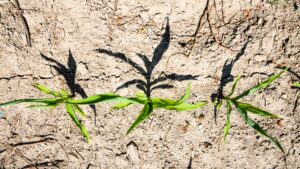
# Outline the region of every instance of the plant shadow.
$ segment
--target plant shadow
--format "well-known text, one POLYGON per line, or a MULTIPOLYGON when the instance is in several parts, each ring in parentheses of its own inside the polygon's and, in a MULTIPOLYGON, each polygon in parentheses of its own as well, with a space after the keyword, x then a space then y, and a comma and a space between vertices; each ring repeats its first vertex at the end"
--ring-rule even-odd
POLYGON ((224 64, 222 69, 222 73, 219 86, 216 92, 212 93, 211 96, 211 101, 214 102, 216 101, 216 103, 214 107, 214 115, 215 123, 217 123, 217 105, 221 102, 223 97, 224 97, 223 92, 224 92, 224 88, 228 83, 233 81, 234 79, 234 78, 231 74, 234 65, 244 54, 246 49, 248 44, 249 44, 250 40, 248 40, 242 47, 239 51, 233 58, 234 59, 227 59, 224 64))
POLYGON ((136 71, 144 77, 144 79, 133 79, 126 82, 121 85, 117 88, 115 92, 121 89, 126 88, 132 85, 136 85, 137 88, 141 90, 149 97, 154 90, 161 89, 168 89, 176 87, 170 84, 164 82, 168 80, 181 81, 192 80, 196 80, 198 76, 190 75, 184 75, 173 73, 167 74, 163 76, 154 79, 152 78, 153 72, 155 68, 161 60, 164 54, 169 47, 170 41, 170 33, 169 18, 166 18, 166 25, 164 34, 163 34, 160 42, 153 52, 152 60, 150 61, 146 55, 139 53, 135 53, 143 62, 145 68, 139 65, 132 60, 123 53, 117 52, 112 52, 112 51, 100 48, 95 50, 96 52, 104 54, 121 60, 125 62, 131 66, 136 71))
MULTIPOLYGON (((59 74, 63 76, 69 89, 72 96, 73 97, 75 97, 76 94, 78 94, 83 98, 87 98, 88 96, 85 91, 81 86, 81 85, 75 82, 76 81, 76 77, 77 65, 72 53, 70 49, 69 50, 68 61, 67 66, 66 66, 61 63, 60 63, 54 59, 50 58, 45 55, 41 53, 40 54, 42 58, 51 63, 49 66, 55 69, 59 74)), ((96 106, 93 104, 90 105, 90 107, 93 111, 94 113, 95 119, 94 123, 96 124, 96 106)))

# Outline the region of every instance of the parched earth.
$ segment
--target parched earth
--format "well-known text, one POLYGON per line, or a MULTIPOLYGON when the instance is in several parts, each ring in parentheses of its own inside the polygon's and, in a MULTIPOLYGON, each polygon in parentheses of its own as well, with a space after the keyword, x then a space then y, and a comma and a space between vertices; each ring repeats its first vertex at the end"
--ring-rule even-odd
POLYGON ((120 110, 111 110, 112 103, 83 106, 83 110, 88 114, 88 118, 81 120, 90 133, 91 143, 87 143, 62 106, 50 110, 26 108, 27 104, 1 107, 0 129, 0 168, 6 169, 23 168, 63 168, 77 169, 138 168, 145 169, 168 168, 221 169, 225 168, 292 169, 300 168, 300 121, 298 101, 299 89, 290 87, 293 83, 300 82, 300 0, 281 1, 277 4, 271 4, 264 0, 207 0, 171 1, 105 0, 46 1, 34 0, 30 1, 0 0, 0 103, 22 98, 37 98, 46 97, 31 86, 36 82, 57 90, 63 88, 76 94, 77 98, 114 91, 123 96, 132 96, 140 90, 136 85, 137 79, 145 79, 136 71, 138 67, 144 67, 144 60, 152 60, 157 63, 153 69, 152 79, 164 79, 168 87, 152 91, 152 97, 178 98, 182 95, 188 82, 192 83, 191 103, 204 100, 210 101, 212 95, 217 92, 221 85, 224 95, 229 92, 233 79, 240 74, 242 78, 238 84, 236 95, 280 71, 279 67, 291 67, 290 71, 285 73, 267 88, 243 100, 278 115, 281 119, 268 119, 251 115, 270 135, 278 139, 284 148, 285 154, 281 152, 267 139, 249 127, 234 109, 231 118, 232 126, 225 144, 223 140, 223 130, 226 118, 226 107, 217 112, 217 124, 214 120, 213 107, 211 103, 201 109, 185 112, 155 110, 149 119, 136 128, 130 135, 124 136, 142 108, 139 104, 120 110), (120 87, 130 80, 132 85, 120 87))

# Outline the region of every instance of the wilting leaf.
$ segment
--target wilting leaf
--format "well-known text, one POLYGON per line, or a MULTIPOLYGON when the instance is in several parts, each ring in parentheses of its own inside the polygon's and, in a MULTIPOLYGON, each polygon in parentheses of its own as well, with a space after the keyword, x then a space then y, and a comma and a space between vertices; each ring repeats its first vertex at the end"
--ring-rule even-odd
POLYGON ((283 70, 279 73, 272 76, 266 80, 251 88, 247 90, 238 96, 234 97, 233 100, 238 100, 255 92, 258 90, 262 89, 266 87, 275 80, 279 77, 280 77, 280 75, 286 71, 287 71, 288 68, 287 68, 283 70))
POLYGON ((277 118, 279 117, 275 115, 259 108, 258 108, 246 103, 237 102, 238 107, 239 107, 248 111, 254 114, 260 115, 260 116, 273 118, 277 118))
POLYGON ((247 111, 245 109, 238 107, 236 103, 235 104, 235 105, 240 114, 249 126, 251 127, 257 132, 266 137, 273 143, 274 143, 277 148, 279 148, 284 154, 284 151, 280 143, 269 135, 257 124, 250 118, 247 115, 247 111))
POLYGON ((241 76, 240 75, 234 80, 233 85, 230 92, 227 96, 228 98, 231 97, 235 90, 237 83, 240 79, 241 76))
POLYGON ((76 125, 81 131, 82 135, 86 138, 87 142, 89 142, 89 135, 86 129, 79 121, 74 111, 73 105, 71 104, 66 104, 66 109, 68 113, 72 119, 73 121, 76 125))
POLYGON ((147 118, 149 117, 153 110, 153 106, 151 102, 149 102, 145 104, 143 109, 140 113, 136 120, 135 121, 128 130, 126 134, 127 135, 142 122, 147 118))
POLYGON ((228 100, 226 103, 227 110, 226 125, 224 129, 224 143, 226 140, 226 138, 229 132, 230 126, 231 126, 230 121, 230 117, 232 109, 232 106, 230 102, 228 100))

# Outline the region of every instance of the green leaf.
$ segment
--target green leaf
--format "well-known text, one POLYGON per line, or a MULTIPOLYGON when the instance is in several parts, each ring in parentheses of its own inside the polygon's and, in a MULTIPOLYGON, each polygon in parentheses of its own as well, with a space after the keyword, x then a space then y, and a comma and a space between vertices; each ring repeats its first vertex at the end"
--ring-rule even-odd
POLYGON ((62 89, 61 89, 59 93, 61 96, 66 97, 70 97, 71 96, 66 90, 62 89))
MULTIPOLYGON (((183 103, 176 105, 168 105, 161 107, 156 107, 158 108, 163 108, 169 110, 184 111, 194 110, 202 107, 206 105, 208 103, 205 101, 201 102, 199 102, 195 104, 191 104, 183 103)), ((157 106, 153 106, 155 107, 157 106)))
POLYGON ((0 107, 3 106, 11 105, 21 103, 39 103, 52 104, 61 103, 66 99, 58 98, 46 98, 42 99, 21 99, 8 102, 2 103, 1 102, 0 107))
POLYGON ((56 97, 60 97, 61 96, 60 93, 56 92, 52 90, 51 90, 43 85, 39 84, 33 84, 35 85, 31 85, 34 87, 43 92, 43 93, 50 94, 56 97))
POLYGON ((184 102, 190 97, 191 83, 189 82, 185 91, 185 93, 180 99, 176 101, 176 104, 180 104, 184 102))
POLYGON ((246 103, 237 102, 238 107, 239 107, 248 111, 254 114, 259 115, 265 117, 273 118, 277 118, 279 117, 275 115, 259 108, 258 108, 246 103))
POLYGON ((300 88, 300 84, 299 83, 295 83, 291 86, 300 88))
POLYGON ((99 95, 95 95, 82 99, 78 99, 70 100, 66 103, 75 104, 92 104, 100 102, 109 101, 117 101, 119 102, 130 101, 134 102, 134 100, 129 99, 113 94, 97 94, 99 95))
POLYGON ((243 118, 250 127, 251 127, 257 132, 262 135, 266 137, 278 148, 284 153, 284 151, 281 145, 278 141, 273 138, 268 134, 257 124, 250 118, 247 115, 247 110, 244 109, 240 107, 235 103, 235 105, 238 111, 243 118))
POLYGON ((240 75, 234 80, 233 85, 230 92, 227 96, 229 99, 231 97, 234 92, 238 81, 240 80, 241 76, 240 75))
POLYGON ((77 105, 74 104, 73 106, 75 110, 76 111, 77 111, 79 115, 80 115, 84 118, 86 118, 87 117, 83 110, 77 105))
POLYGON ((153 106, 151 102, 149 102, 145 104, 144 107, 135 121, 128 130, 126 134, 127 135, 142 122, 147 118, 149 117, 153 110, 153 106))
POLYGON ((36 108, 43 109, 52 109, 58 106, 60 104, 47 104, 45 105, 40 104, 36 105, 31 105, 26 108, 33 108, 38 109, 36 108))
POLYGON ((226 140, 226 138, 229 133, 229 130, 231 126, 230 121, 230 117, 232 109, 232 106, 230 102, 228 101, 226 101, 227 112, 226 125, 224 129, 224 143, 226 140))
POLYGON ((234 97, 233 100, 238 100, 255 92, 258 90, 262 89, 266 87, 275 80, 279 77, 280 77, 280 75, 286 71, 287 71, 288 68, 287 68, 283 70, 279 73, 272 76, 263 82, 262 82, 255 86, 247 90, 238 96, 234 97))
POLYGON ((217 101, 216 106, 216 110, 219 110, 223 104, 223 100, 218 101, 220 102, 217 101))
POLYGON ((68 113, 72 119, 73 121, 80 130, 82 134, 86 139, 89 144, 89 135, 85 127, 81 124, 76 115, 74 111, 74 108, 72 104, 66 104, 66 109, 68 113))
POLYGON ((116 104, 111 108, 114 109, 121 109, 126 107, 132 104, 131 102, 121 102, 116 104))

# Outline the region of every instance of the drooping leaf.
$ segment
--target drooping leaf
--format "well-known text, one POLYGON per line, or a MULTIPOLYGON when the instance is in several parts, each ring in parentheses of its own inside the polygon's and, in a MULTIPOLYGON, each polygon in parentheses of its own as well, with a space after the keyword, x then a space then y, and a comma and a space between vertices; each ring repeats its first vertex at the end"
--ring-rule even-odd
POLYGON ((234 92, 238 81, 239 81, 241 76, 240 75, 234 80, 233 85, 230 92, 227 96, 229 99, 231 97, 234 92))
POLYGON ((237 103, 238 107, 242 107, 241 108, 246 110, 254 114, 259 115, 265 117, 273 118, 277 118, 279 117, 275 115, 266 111, 251 105, 246 103, 238 102, 237 103))
POLYGON ((141 123, 149 117, 153 110, 153 106, 151 102, 149 102, 145 104, 144 107, 135 121, 128 130, 126 134, 127 135, 135 128, 141 123))
POLYGON ((226 121, 226 125, 224 129, 224 143, 226 140, 226 138, 229 132, 229 130, 231 126, 230 121, 230 117, 232 109, 232 106, 230 102, 228 101, 226 101, 227 113, 226 121))
POLYGON ((74 104, 73 106, 75 111, 79 113, 78 114, 82 116, 84 118, 86 118, 87 117, 83 110, 77 105, 74 104))
POLYGON ((72 104, 66 104, 66 109, 68 114, 69 114, 73 121, 80 130, 83 136, 86 138, 87 142, 89 142, 89 135, 86 129, 80 122, 77 117, 75 113, 74 108, 72 104))
POLYGON ((235 105, 238 111, 242 117, 250 127, 251 127, 257 132, 262 135, 266 137, 279 149, 284 153, 284 151, 281 145, 277 140, 273 138, 268 134, 257 124, 250 118, 247 115, 247 110, 244 109, 237 106, 236 102, 235 105))
POLYGON ((283 70, 279 73, 272 76, 266 80, 247 90, 241 94, 233 98, 233 100, 238 100, 255 92, 266 87, 275 80, 279 77, 280 77, 280 75, 286 71, 287 71, 288 68, 287 68, 283 70))

